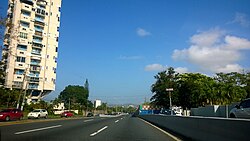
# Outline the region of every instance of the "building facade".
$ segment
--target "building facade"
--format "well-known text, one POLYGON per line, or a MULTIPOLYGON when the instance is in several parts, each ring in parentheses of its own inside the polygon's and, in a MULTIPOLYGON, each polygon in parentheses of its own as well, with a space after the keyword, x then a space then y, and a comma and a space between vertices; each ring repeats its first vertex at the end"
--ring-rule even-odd
POLYGON ((94 107, 97 108, 99 106, 101 106, 101 100, 95 100, 94 103, 94 107))
POLYGON ((7 15, 7 25, 5 33, 4 44, 5 47, 2 52, 2 60, 5 64, 4 68, 6 73, 5 82, 5 87, 12 89, 21 89, 25 90, 26 94, 27 102, 36 102, 55 89, 56 75, 58 52, 58 44, 60 21, 61 0, 9 0, 7 15))

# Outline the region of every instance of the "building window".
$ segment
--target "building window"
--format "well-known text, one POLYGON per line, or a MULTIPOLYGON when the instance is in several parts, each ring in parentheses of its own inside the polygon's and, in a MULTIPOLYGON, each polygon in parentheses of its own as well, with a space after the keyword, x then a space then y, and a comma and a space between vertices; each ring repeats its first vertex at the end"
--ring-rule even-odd
POLYGON ((14 72, 15 74, 19 75, 23 75, 24 74, 24 70, 19 69, 15 69, 14 72))
POLYGON ((44 17, 37 15, 36 14, 35 19, 36 21, 43 22, 44 21, 44 17))
POLYGON ((25 57, 21 57, 17 56, 16 58, 16 62, 20 62, 25 63, 25 57))
POLYGON ((36 13, 38 14, 45 15, 45 10, 39 9, 37 9, 36 13))
POLYGON ((29 28, 29 26, 30 24, 26 22, 22 21, 20 21, 20 25, 24 27, 29 28))
POLYGON ((36 32, 37 31, 43 32, 43 27, 35 25, 34 27, 36 32))
POLYGON ((31 63, 30 61, 31 65, 39 65, 41 61, 36 59, 31 59, 31 63))
POLYGON ((56 68, 53 67, 53 70, 55 74, 56 72, 56 68))
POLYGON ((27 50, 27 46, 25 45, 17 45, 17 49, 25 51, 27 50))
POLYGON ((25 10, 21 10, 21 14, 25 16, 30 16, 31 14, 31 12, 25 10))
POLYGON ((22 38, 27 39, 27 35, 29 34, 21 32, 20 33, 19 37, 22 38))
POLYGON ((38 37, 33 37, 33 41, 37 43, 41 43, 42 42, 42 38, 38 37))

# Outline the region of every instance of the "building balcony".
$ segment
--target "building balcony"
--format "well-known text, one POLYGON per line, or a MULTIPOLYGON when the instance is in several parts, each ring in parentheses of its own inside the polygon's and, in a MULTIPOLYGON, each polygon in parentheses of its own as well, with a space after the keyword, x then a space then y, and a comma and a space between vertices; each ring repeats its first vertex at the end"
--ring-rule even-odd
POLYGON ((37 21, 35 20, 34 24, 37 25, 41 26, 45 26, 45 23, 43 22, 37 21))
POLYGON ((44 23, 44 19, 42 18, 35 17, 35 21, 37 21, 43 23, 44 23))
POLYGON ((48 3, 44 0, 39 0, 39 2, 38 0, 36 4, 39 5, 46 6, 47 4, 48 3))
POLYGON ((19 81, 13 81, 12 84, 12 88, 21 89, 23 86, 23 82, 19 81))
POLYGON ((30 83, 28 87, 30 89, 38 89, 38 86, 40 85, 35 85, 31 83, 30 83))
POLYGON ((30 62, 30 65, 40 66, 40 62, 30 62))
POLYGON ((23 3, 33 6, 33 4, 34 4, 32 0, 20 0, 21 3, 23 3))
POLYGON ((45 11, 44 13, 40 13, 36 12, 35 14, 42 17, 45 17, 45 11))
POLYGON ((42 31, 39 31, 35 30, 35 32, 34 36, 41 37, 43 37, 43 35, 42 31))
POLYGON ((41 56, 41 52, 37 51, 31 51, 32 56, 33 55, 36 55, 40 57, 41 56))
POLYGON ((35 32, 39 32, 43 33, 43 28, 38 26, 35 26, 35 32))
POLYGON ((41 78, 35 77, 30 77, 29 79, 29 83, 39 83, 40 79, 41 78))
POLYGON ((39 75, 39 73, 35 74, 34 73, 30 73, 29 76, 30 77, 39 78, 40 73, 39 75))
POLYGON ((33 42, 38 43, 42 43, 42 40, 40 39, 33 39, 33 42))
POLYGON ((30 71, 36 72, 40 72, 41 71, 41 67, 39 66, 31 66, 30 69, 30 71))
POLYGON ((38 48, 41 49, 43 48, 43 44, 34 42, 32 42, 32 47, 38 48))

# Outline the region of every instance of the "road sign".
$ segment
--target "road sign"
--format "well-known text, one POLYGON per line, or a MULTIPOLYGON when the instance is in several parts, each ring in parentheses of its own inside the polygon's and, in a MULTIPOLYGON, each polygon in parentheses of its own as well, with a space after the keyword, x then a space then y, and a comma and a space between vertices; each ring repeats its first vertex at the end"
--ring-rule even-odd
POLYGON ((167 88, 166 91, 173 91, 173 88, 167 88))

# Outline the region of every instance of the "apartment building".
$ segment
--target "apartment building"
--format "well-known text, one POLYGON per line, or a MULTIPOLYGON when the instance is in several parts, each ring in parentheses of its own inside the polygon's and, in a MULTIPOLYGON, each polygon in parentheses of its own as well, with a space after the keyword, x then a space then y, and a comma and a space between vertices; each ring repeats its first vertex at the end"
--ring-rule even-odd
POLYGON ((6 29, 5 34, 4 44, 5 48, 2 52, 2 61, 5 62, 5 69, 6 73, 5 82, 5 87, 12 89, 22 89, 26 91, 26 97, 28 103, 32 102, 36 102, 55 89, 56 75, 58 52, 58 42, 60 22, 60 18, 61 0, 9 0, 7 15, 7 22, 9 23, 6 29))

